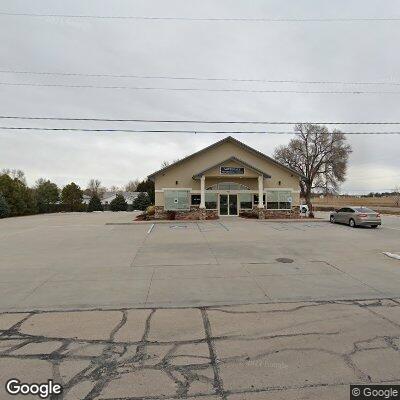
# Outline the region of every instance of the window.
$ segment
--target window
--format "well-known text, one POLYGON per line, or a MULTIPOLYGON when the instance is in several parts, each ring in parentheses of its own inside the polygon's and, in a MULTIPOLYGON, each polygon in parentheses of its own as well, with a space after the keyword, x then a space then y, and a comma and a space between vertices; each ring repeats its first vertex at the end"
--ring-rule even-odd
POLYGON ((364 207, 358 207, 354 209, 358 212, 365 213, 374 213, 376 212, 371 209, 364 207))
POLYGON ((279 209, 291 209, 292 195, 290 191, 279 191, 279 209))
POLYGON ((176 211, 183 210, 188 210, 190 209, 189 204, 189 192, 185 190, 166 190, 164 193, 165 209, 168 210, 176 211))
POLYGON ((201 195, 199 194, 192 194, 191 197, 191 205, 200 205, 201 201, 201 195))
POLYGON ((205 193, 205 205, 206 209, 217 209, 217 193, 205 193))
POLYGON ((239 194, 240 208, 243 209, 252 209, 252 195, 249 193, 241 193, 239 194))
POLYGON ((217 184, 215 184, 207 188, 207 190, 251 190, 247 186, 233 182, 221 182, 217 184))
POLYGON ((269 190, 268 192, 267 190, 267 209, 291 209, 291 204, 292 200, 291 193, 290 191, 274 191, 269 190))
POLYGON ((337 211, 337 212, 348 213, 354 213, 354 210, 350 208, 346 207, 344 208, 342 208, 337 211))
MULTIPOLYGON (((253 194, 254 205, 258 205, 258 202, 259 196, 255 194, 254 196, 253 194)), ((266 201, 265 194, 263 194, 263 203, 265 207, 266 201)))
POLYGON ((279 209, 279 198, 278 191, 267 191, 267 209, 279 209))

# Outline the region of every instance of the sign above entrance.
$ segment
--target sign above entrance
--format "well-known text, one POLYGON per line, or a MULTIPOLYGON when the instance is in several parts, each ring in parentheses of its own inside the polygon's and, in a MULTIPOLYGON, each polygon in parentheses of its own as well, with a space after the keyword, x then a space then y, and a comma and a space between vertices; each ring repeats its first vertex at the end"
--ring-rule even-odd
POLYGON ((227 174, 232 175, 236 174, 239 175, 243 175, 244 173, 244 167, 231 167, 221 166, 220 169, 220 173, 223 174, 227 174))

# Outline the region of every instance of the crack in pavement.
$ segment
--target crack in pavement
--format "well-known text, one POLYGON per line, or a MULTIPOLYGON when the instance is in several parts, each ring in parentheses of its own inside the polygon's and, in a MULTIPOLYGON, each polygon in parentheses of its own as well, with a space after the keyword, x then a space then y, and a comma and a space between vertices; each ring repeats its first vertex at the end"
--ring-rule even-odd
MULTIPOLYGON (((0 329, 0 365, 16 365, 20 362, 36 362, 49 365, 52 379, 65 387, 62 395, 51 397, 51 400, 70 399, 69 395, 87 385, 85 392, 77 397, 83 400, 120 400, 201 399, 210 395, 227 400, 233 395, 341 386, 353 383, 386 383, 400 380, 400 363, 393 366, 390 375, 380 371, 381 377, 373 376, 362 357, 381 352, 384 360, 388 351, 400 358, 400 324, 396 322, 396 314, 400 309, 398 300, 373 300, 327 301, 295 304, 289 307, 269 304, 257 311, 251 306, 210 307, 187 308, 199 313, 199 321, 204 329, 200 337, 181 337, 167 336, 157 340, 156 319, 160 313, 169 313, 168 309, 155 308, 149 309, 137 340, 120 340, 118 336, 130 320, 130 312, 135 313, 135 309, 113 311, 119 317, 103 339, 91 337, 61 337, 46 335, 47 326, 43 326, 43 334, 30 333, 29 329, 36 316, 45 316, 51 325, 53 312, 37 311, 24 315, 7 329, 0 329), (332 382, 329 375, 318 375, 318 368, 314 368, 316 376, 295 385, 298 370, 283 370, 274 378, 275 371, 268 370, 263 363, 284 362, 293 357, 302 360, 315 360, 316 366, 320 357, 351 371, 355 377, 351 380, 344 374, 338 382, 332 382), (353 312, 375 326, 376 332, 353 331, 343 322, 351 318, 353 312), (246 321, 242 323, 243 332, 237 334, 234 323, 224 334, 225 325, 219 321, 223 315, 229 325, 231 318, 251 318, 255 327, 248 326, 246 321), (273 319, 281 315, 287 319, 287 324, 278 328, 273 326, 273 319), (324 330, 324 318, 330 324, 338 329, 324 330), (69 374, 65 375, 65 363, 72 363, 73 367, 69 374), (330 307, 339 307, 335 314, 330 315, 330 307), (244 383, 241 387, 236 381, 244 378, 244 383), (262 375, 254 381, 253 373, 262 375), (231 369, 239 366, 239 372, 231 369), (365 316, 363 309, 372 317, 365 316), (291 385, 290 378, 296 379, 291 385), (381 327, 377 321, 382 321, 381 327)), ((73 313, 85 312, 82 316, 82 321, 90 317, 90 311, 77 311, 73 313)), ((19 314, 2 313, 0 317, 0 324, 3 318, 19 314)), ((171 319, 170 324, 174 326, 184 322, 171 319)), ((379 368, 385 370, 383 363, 379 368)))

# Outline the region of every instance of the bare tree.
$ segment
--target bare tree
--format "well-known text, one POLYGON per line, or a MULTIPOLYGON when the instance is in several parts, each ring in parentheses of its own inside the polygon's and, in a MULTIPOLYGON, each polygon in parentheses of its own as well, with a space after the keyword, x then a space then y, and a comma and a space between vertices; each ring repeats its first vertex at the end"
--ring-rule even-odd
POLYGON ((3 169, 0 171, 0 175, 2 175, 4 174, 9 176, 14 179, 17 179, 26 184, 26 182, 25 173, 21 170, 17 169, 13 169, 5 168, 7 169, 3 169))
POLYGON ((179 161, 179 158, 175 159, 171 161, 167 161, 167 160, 162 161, 161 166, 161 168, 165 168, 170 165, 175 163, 175 162, 179 161))
POLYGON ((161 167, 161 168, 165 168, 170 165, 170 162, 166 160, 164 160, 163 162, 162 160, 161 167))
POLYGON ((112 192, 118 193, 123 192, 123 188, 120 187, 115 185, 113 185, 109 187, 109 191, 112 192))
POLYGON ((336 130, 330 133, 325 126, 310 124, 297 124, 295 128, 296 137, 290 140, 288 146, 281 146, 276 149, 274 155, 275 159, 292 169, 300 173, 303 177, 300 182, 301 196, 305 198, 310 213, 310 217, 314 217, 311 199, 312 190, 322 190, 325 192, 333 192, 337 191, 341 182, 344 182, 346 173, 348 160, 349 156, 352 151, 350 145, 346 143, 346 138, 344 134, 336 130))
POLYGON ((395 205, 396 207, 400 207, 400 186, 396 186, 394 190, 395 201, 395 205))
POLYGON ((86 191, 90 196, 96 195, 101 199, 103 196, 106 190, 105 188, 101 186, 101 181, 97 179, 91 179, 88 184, 86 191))
POLYGON ((140 181, 139 179, 135 179, 130 181, 125 186, 125 191, 128 192, 135 192, 140 181))

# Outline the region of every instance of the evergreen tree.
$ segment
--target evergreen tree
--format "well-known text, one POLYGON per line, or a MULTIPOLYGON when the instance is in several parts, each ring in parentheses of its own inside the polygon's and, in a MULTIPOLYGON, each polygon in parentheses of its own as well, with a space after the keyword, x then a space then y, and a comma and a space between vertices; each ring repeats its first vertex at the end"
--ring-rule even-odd
POLYGON ((39 212, 45 213, 50 211, 50 206, 56 204, 59 200, 59 190, 56 184, 42 178, 36 182, 36 195, 38 206, 39 212))
POLYGON ((128 207, 128 205, 123 195, 118 193, 114 199, 110 202, 110 207, 111 211, 126 211, 128 207))
POLYGON ((63 204, 67 205, 70 211, 80 211, 81 209, 82 202, 83 198, 83 193, 80 187, 73 182, 64 187, 62 190, 61 195, 61 200, 63 204))
POLYGON ((145 211, 150 204, 151 206, 151 203, 148 194, 145 192, 140 192, 133 202, 133 208, 134 210, 138 210, 145 211))
POLYGON ((140 182, 137 186, 136 191, 141 192, 147 192, 148 195, 150 200, 151 204, 154 204, 155 198, 155 189, 154 182, 148 179, 145 181, 140 182))
POLYGON ((89 202, 87 210, 88 212, 99 211, 103 211, 103 206, 99 197, 97 194, 93 194, 89 202))
POLYGON ((26 186, 26 183, 18 178, 13 178, 6 174, 2 174, 4 175, 0 175, 0 191, 5 199, 8 205, 10 211, 10 215, 13 216, 31 214, 37 212, 36 198, 34 194, 34 191, 26 186))
POLYGON ((4 218, 9 216, 10 214, 10 209, 6 200, 4 196, 0 194, 0 218, 4 218))

